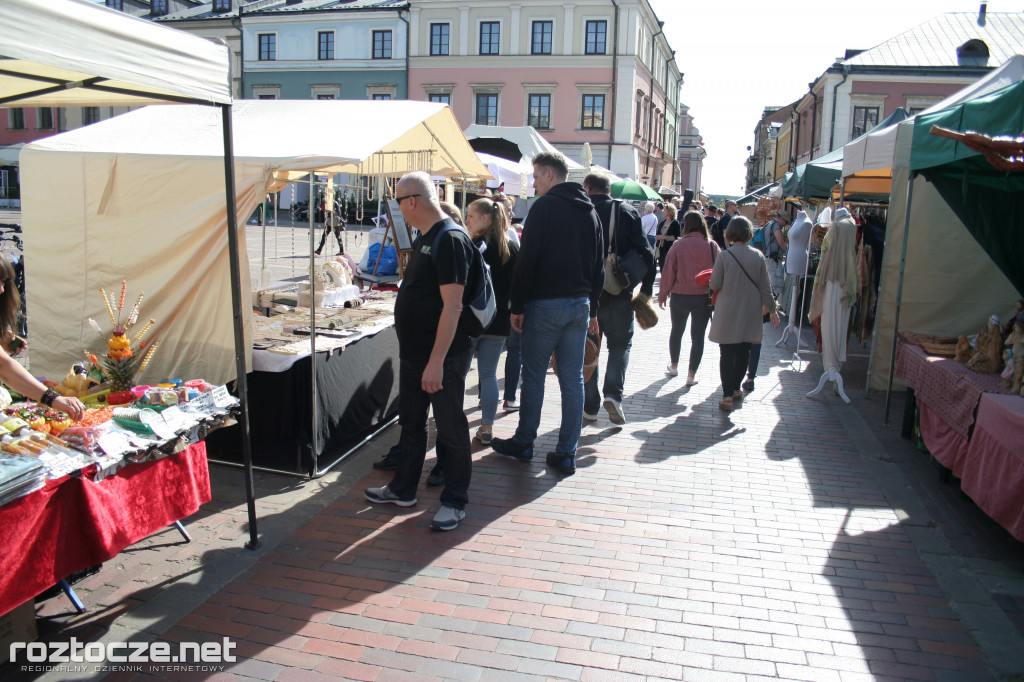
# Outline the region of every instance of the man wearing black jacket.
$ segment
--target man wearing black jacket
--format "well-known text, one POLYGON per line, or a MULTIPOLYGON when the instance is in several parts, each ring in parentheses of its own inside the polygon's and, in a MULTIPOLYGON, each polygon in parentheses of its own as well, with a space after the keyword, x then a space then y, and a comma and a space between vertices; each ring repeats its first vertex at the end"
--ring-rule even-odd
POLYGON ((566 158, 557 152, 544 152, 533 157, 535 189, 540 197, 531 208, 525 224, 510 295, 510 320, 512 328, 522 334, 522 387, 519 423, 515 435, 508 439, 493 438, 492 446, 495 451, 522 461, 531 461, 543 404, 545 375, 552 353, 556 355, 561 397, 561 421, 556 451, 547 455, 547 464, 565 475, 575 474, 575 455, 582 423, 583 397, 582 371, 588 327, 595 336, 599 333, 597 314, 603 282, 603 244, 598 215, 580 183, 566 182, 568 174, 566 158))
MULTIPOLYGON (((625 417, 622 406, 624 384, 633 334, 634 315, 631 304, 633 284, 614 295, 602 290, 598 318, 600 330, 607 340, 608 360, 603 386, 604 406, 612 423, 625 424, 625 417)), ((633 251, 639 252, 648 268, 648 274, 653 271, 655 259, 644 235, 640 217, 631 206, 612 199, 609 177, 602 173, 590 173, 582 182, 600 218, 604 242, 608 244, 612 210, 618 210, 611 250, 621 258, 633 251)), ((598 390, 599 372, 597 368, 585 385, 583 418, 588 421, 597 421, 601 394, 598 390)), ((645 278, 643 291, 649 295, 653 294, 653 277, 645 278)))

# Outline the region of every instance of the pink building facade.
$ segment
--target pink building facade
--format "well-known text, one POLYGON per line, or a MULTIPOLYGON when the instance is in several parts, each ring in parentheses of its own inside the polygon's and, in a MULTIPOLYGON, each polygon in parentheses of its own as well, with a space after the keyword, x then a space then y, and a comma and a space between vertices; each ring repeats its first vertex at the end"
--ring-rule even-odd
POLYGON ((413 4, 410 11, 408 98, 449 103, 463 129, 471 124, 533 127, 570 158, 581 162, 584 144, 589 142, 594 164, 604 166, 619 175, 643 180, 654 186, 677 186, 678 98, 682 77, 656 16, 646 0, 583 0, 570 4, 525 0, 510 5, 483 0, 427 0, 413 4))

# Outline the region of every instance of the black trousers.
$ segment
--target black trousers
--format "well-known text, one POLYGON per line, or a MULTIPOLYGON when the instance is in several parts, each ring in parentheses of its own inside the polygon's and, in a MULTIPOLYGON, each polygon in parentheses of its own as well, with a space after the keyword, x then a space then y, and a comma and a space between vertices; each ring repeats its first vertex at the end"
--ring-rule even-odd
POLYGON ((720 344, 720 374, 725 397, 731 397, 735 392, 740 390, 742 380, 747 367, 752 343, 739 343, 735 344, 720 344))
POLYGON ((711 317, 705 308, 706 294, 693 295, 683 294, 671 294, 670 303, 670 309, 672 326, 669 339, 670 360, 673 365, 678 365, 681 347, 681 341, 687 325, 688 319, 692 318, 690 337, 691 342, 688 369, 689 373, 695 373, 699 367, 704 349, 705 333, 711 317))
POLYGON ((472 357, 471 351, 445 359, 441 390, 432 394, 424 392, 420 383, 427 363, 400 360, 399 389, 399 421, 401 428, 400 443, 402 454, 389 488, 403 500, 415 497, 425 459, 428 436, 427 418, 428 408, 432 406, 437 432, 437 450, 439 455, 443 452, 445 487, 440 496, 441 504, 462 509, 468 501, 468 491, 471 475, 471 447, 468 424, 463 405, 466 377, 472 357))

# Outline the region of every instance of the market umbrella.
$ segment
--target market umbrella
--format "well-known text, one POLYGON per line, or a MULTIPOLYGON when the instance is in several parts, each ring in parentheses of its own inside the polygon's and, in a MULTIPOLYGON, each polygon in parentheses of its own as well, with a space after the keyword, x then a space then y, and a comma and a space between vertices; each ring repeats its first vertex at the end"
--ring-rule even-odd
POLYGON ((674 197, 680 196, 680 194, 672 189, 665 186, 660 186, 657 191, 660 196, 665 198, 674 197))
POLYGON ((611 184, 611 197, 639 201, 661 201, 662 198, 655 190, 648 186, 632 180, 625 180, 611 184))

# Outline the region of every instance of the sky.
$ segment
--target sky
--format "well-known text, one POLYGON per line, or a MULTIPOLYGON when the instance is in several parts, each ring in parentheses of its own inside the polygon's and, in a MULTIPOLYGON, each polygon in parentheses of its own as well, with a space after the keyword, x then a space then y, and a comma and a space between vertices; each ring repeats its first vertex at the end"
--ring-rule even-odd
MULTIPOLYGON (((946 11, 979 13, 980 0, 859 0, 853 3, 828 2, 824 0, 778 0, 774 2, 747 0, 648 0, 660 20, 684 78, 680 96, 700 132, 707 153, 703 173, 703 190, 710 194, 744 194, 746 148, 753 145, 755 129, 766 106, 786 106, 808 92, 808 86, 848 49, 869 49, 946 11)), ((988 0, 987 12, 1024 12, 1024 0, 988 0)))

